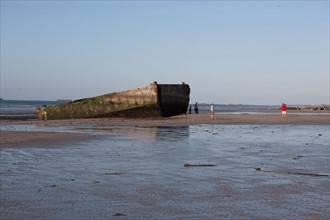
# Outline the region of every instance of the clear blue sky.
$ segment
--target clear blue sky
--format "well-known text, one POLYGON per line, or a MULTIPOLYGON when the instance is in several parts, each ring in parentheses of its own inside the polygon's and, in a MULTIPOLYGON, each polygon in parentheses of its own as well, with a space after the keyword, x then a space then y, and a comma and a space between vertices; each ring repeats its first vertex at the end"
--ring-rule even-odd
POLYGON ((188 83, 191 87, 191 102, 200 102, 226 104, 279 104, 283 102, 294 104, 329 103, 329 1, 160 1, 1 1, 1 98, 9 99, 55 100, 59 98, 79 99, 147 85, 154 81, 161 83, 188 83))

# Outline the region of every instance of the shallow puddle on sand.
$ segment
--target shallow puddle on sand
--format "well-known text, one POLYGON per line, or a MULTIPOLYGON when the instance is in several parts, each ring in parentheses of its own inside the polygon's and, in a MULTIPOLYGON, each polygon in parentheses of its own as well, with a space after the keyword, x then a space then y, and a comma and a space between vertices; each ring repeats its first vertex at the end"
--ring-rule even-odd
MULTIPOLYGON (((102 127, 70 127, 65 129, 103 135, 100 139, 80 142, 67 147, 53 148, 1 149, 1 219, 81 219, 109 219, 113 218, 136 219, 146 218, 153 219, 183 218, 188 219, 250 218, 265 219, 327 219, 329 215, 329 177, 320 176, 291 175, 275 171, 286 170, 295 170, 311 173, 329 173, 329 126, 299 126, 291 125, 279 126, 257 125, 196 125, 198 126, 162 127, 106 126, 102 127), (207 167, 183 167, 187 164, 212 164, 217 166, 207 167), (257 172, 257 168, 276 172, 257 172)), ((59 131, 64 128, 53 129, 59 131)))

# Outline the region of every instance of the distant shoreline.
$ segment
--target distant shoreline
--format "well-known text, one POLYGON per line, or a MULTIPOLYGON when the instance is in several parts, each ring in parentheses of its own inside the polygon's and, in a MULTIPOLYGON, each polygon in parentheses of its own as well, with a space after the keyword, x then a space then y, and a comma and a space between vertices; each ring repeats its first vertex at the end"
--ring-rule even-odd
MULTIPOLYGON (((72 99, 66 98, 68 99, 63 98, 50 100, 46 100, 40 99, 41 100, 25 99, 10 99, 0 98, 0 101, 4 101, 23 102, 37 102, 41 103, 45 102, 49 103, 60 103, 64 101, 67 102, 71 101, 75 101, 77 99, 72 99)), ((299 107, 303 109, 306 108, 321 107, 325 106, 329 108, 330 108, 330 103, 326 104, 326 103, 303 104, 294 104, 286 103, 288 107, 299 107)), ((281 105, 281 103, 269 104, 244 104, 224 103, 214 103, 214 105, 225 106, 271 106, 276 107, 276 106, 280 107, 281 105)), ((199 105, 210 105, 211 103, 202 102, 198 102, 199 105)), ((196 104, 194 103, 189 103, 189 105, 193 106, 196 104)))

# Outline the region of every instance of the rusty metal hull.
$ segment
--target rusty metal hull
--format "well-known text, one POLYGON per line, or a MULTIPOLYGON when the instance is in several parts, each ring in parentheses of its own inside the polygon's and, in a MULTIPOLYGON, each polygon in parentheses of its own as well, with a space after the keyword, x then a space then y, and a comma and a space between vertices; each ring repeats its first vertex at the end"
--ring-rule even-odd
POLYGON ((147 86, 121 92, 111 93, 95 97, 82 99, 54 106, 44 107, 39 107, 36 111, 38 119, 48 120, 61 119, 95 118, 122 117, 167 117, 184 113, 186 113, 189 104, 190 88, 188 84, 157 84, 156 82, 147 86))

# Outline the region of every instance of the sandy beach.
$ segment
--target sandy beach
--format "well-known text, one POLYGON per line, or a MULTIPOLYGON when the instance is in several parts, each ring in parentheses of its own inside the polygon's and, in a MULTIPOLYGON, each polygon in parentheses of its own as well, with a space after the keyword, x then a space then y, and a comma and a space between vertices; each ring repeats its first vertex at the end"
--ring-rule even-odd
POLYGON ((5 147, 13 148, 20 147, 18 148, 33 147, 53 147, 55 143, 57 145, 65 145, 72 142, 81 141, 93 138, 93 136, 91 135, 76 134, 61 132, 44 132, 22 131, 1 131, 0 140, 0 148, 7 148, 5 147))
POLYGON ((1 180, 0 219, 329 219, 330 196, 329 125, 329 115, 289 114, 286 119, 277 114, 222 114, 211 120, 208 114, 175 116, 170 118, 138 119, 116 118, 42 121, 30 120, 1 121, 0 148, 1 163, 0 170, 1 180))
POLYGON ((203 124, 271 124, 275 125, 282 124, 300 124, 311 125, 330 124, 330 111, 299 111, 297 115, 295 112, 290 115, 290 113, 283 119, 280 114, 276 114, 272 111, 264 111, 265 114, 217 114, 212 121, 209 114, 186 114, 169 117, 151 118, 104 118, 61 120, 49 120, 45 121, 41 120, 33 120, 35 119, 26 120, 1 121, 1 124, 34 124, 38 125, 53 124, 61 124, 65 125, 72 124, 107 124, 111 125, 154 126, 169 125, 175 126, 203 124))
MULTIPOLYGON (((38 120, 28 120, 2 121, 1 125, 35 125, 39 126, 54 125, 70 126, 77 125, 105 125, 109 126, 113 125, 132 126, 185 126, 203 124, 211 124, 228 125, 232 124, 251 125, 262 125, 260 124, 269 125, 330 125, 330 115, 289 115, 285 118, 283 118, 279 115, 272 114, 252 115, 230 114, 223 114, 214 116, 216 117, 212 121, 209 114, 187 114, 165 118, 159 118, 147 119, 111 118, 89 119, 59 120, 50 120, 46 121, 38 120)), ((54 142, 66 142, 82 140, 93 137, 89 135, 67 133, 47 132, 34 132, 22 131, 18 132, 12 131, 2 131, 0 137, 0 145, 2 148, 7 147, 40 145, 49 146, 54 142)))

